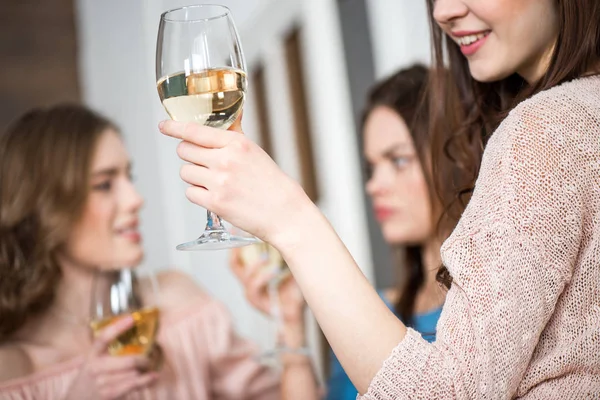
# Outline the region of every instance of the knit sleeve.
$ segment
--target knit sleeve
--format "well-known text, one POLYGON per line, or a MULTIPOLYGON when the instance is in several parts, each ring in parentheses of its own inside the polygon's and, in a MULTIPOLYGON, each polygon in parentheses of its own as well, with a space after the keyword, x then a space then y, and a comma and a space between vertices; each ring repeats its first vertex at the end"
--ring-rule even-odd
POLYGON ((362 399, 427 399, 432 398, 455 399, 507 399, 522 395, 518 390, 546 325, 550 319, 560 296, 571 277, 580 247, 586 198, 591 192, 587 165, 598 157, 586 153, 595 146, 586 146, 584 135, 597 122, 587 117, 575 103, 562 102, 560 98, 541 94, 520 105, 507 117, 489 142, 473 196, 456 229, 442 248, 442 259, 454 279, 439 322, 436 342, 428 344, 412 329, 384 363, 362 399))

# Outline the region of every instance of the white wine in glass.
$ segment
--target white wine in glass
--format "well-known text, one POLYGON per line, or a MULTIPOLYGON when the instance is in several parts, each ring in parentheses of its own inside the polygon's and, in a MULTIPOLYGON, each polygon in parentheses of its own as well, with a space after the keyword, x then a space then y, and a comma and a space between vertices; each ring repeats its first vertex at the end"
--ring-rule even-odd
POLYGON ((246 74, 240 70, 225 68, 204 71, 186 76, 183 72, 163 78, 157 83, 159 95, 167 112, 173 120, 182 121, 190 121, 217 128, 228 128, 238 118, 243 106, 246 89, 246 74))
POLYGON ((109 354, 116 356, 142 354, 149 355, 154 347, 159 318, 157 285, 153 275, 140 277, 129 269, 114 271, 97 271, 94 278, 91 302, 91 326, 94 336, 98 335, 100 331, 124 316, 131 315, 134 321, 134 325, 111 342, 108 347, 109 354))
MULTIPOLYGON (((173 120, 184 122, 192 122, 220 129, 228 129, 240 115, 243 108, 247 86, 246 67, 239 37, 229 8, 218 5, 194 5, 167 11, 161 15, 157 41, 156 64, 157 89, 164 108, 173 120)), ((254 237, 235 235, 227 230, 221 217, 207 209, 207 223, 204 231, 198 239, 177 246, 177 250, 206 250, 239 247, 258 242, 254 237)))

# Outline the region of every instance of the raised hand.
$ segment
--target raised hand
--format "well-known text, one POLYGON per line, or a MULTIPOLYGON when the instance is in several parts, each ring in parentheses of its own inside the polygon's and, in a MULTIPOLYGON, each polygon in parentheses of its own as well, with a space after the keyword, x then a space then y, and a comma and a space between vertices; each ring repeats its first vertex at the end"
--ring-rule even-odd
MULTIPOLYGON (((182 166, 180 173, 182 179, 191 185, 185 193, 189 200, 218 214, 236 226, 270 243, 277 247, 280 242, 289 240, 289 236, 294 234, 292 227, 297 223, 303 223, 303 216, 307 211, 316 209, 298 183, 282 172, 272 159, 257 145, 241 133, 233 130, 226 131, 208 127, 193 123, 183 123, 170 120, 159 123, 159 128, 163 134, 183 140, 177 150, 179 157, 190 163, 182 166)), ((239 129, 239 119, 230 129, 239 129)))
MULTIPOLYGON (((244 287, 247 300, 256 308, 266 314, 270 314, 272 309, 271 300, 268 293, 267 288, 269 281, 276 276, 275 272, 263 269, 267 261, 260 260, 251 265, 245 265, 240 256, 240 249, 235 249, 231 251, 230 266, 232 270, 244 287)), ((286 325, 303 325, 303 312, 305 305, 305 300, 296 282, 290 274, 278 285, 279 293, 279 299, 282 321, 286 325)))

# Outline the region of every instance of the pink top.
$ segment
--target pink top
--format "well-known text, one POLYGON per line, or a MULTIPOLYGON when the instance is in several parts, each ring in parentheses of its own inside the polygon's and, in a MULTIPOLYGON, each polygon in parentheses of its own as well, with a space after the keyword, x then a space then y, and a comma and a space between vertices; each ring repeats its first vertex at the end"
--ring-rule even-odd
MULTIPOLYGON (((164 362, 158 382, 150 388, 130 394, 125 399, 182 400, 227 399, 234 400, 249 399, 272 400, 280 398, 279 386, 276 378, 271 371, 255 362, 253 356, 256 348, 247 341, 236 336, 228 313, 224 306, 214 300, 203 299, 175 312, 161 317, 159 332, 157 339, 164 353, 164 362)), ((69 387, 76 377, 83 360, 78 358, 17 380, 0 383, 0 400, 60 400, 65 396, 69 387)))
POLYGON ((438 324, 437 341, 430 345, 412 329, 394 350, 373 380, 364 399, 506 399, 518 397, 529 399, 600 399, 600 77, 589 77, 570 82, 541 93, 518 105, 503 122, 488 143, 474 194, 457 227, 442 248, 442 259, 454 279, 438 324))

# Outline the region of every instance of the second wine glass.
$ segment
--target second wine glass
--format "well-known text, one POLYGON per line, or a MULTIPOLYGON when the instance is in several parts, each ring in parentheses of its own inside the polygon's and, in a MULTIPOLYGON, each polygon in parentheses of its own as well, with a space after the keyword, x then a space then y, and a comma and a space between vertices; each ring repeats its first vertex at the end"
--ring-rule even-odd
POLYGON ((282 368, 281 361, 281 357, 283 353, 309 355, 308 349, 304 347, 296 348, 291 348, 286 345, 283 339, 284 321, 279 293, 281 285, 285 283, 286 279, 291 278, 291 273, 287 265, 279 252, 273 247, 267 243, 261 242, 252 246, 245 247, 240 253, 240 261, 245 265, 253 265, 257 263, 262 263, 262 272, 271 273, 272 277, 269 281, 266 288, 269 301, 269 314, 273 321, 273 325, 274 346, 259 355, 258 360, 262 363, 278 369, 282 368))
POLYGON ((116 356, 139 354, 149 355, 154 351, 155 338, 158 327, 159 315, 159 301, 158 286, 154 274, 128 269, 120 269, 122 270, 96 271, 92 287, 91 300, 91 327, 94 335, 118 319, 126 315, 131 315, 135 324, 107 346, 109 354, 116 356))
MULTIPOLYGON (((245 62, 238 34, 229 8, 218 5, 194 5, 167 11, 161 15, 157 42, 156 63, 157 88, 162 104, 172 119, 177 121, 198 123, 215 128, 228 129, 241 114, 246 94, 247 82, 245 62)), ((256 238, 231 234, 226 228, 221 217, 207 209, 207 222, 205 230, 198 239, 177 246, 177 250, 206 250, 238 247, 257 242, 256 238)))

